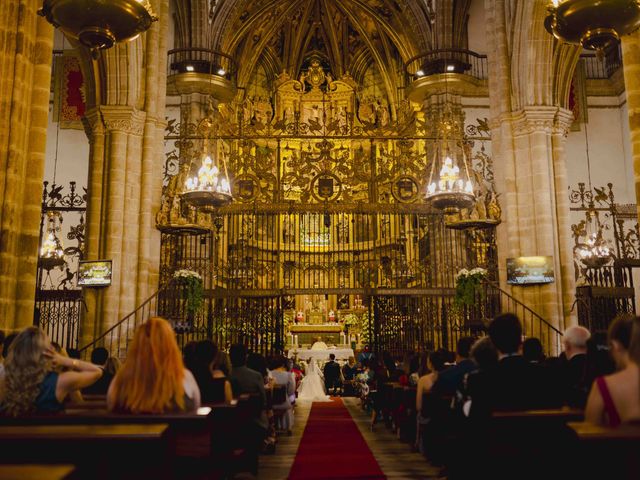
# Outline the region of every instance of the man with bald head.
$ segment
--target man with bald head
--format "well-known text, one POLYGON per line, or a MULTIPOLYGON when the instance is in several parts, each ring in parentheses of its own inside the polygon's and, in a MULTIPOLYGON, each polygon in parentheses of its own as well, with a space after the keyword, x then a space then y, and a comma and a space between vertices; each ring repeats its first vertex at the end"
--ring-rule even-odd
POLYGON ((589 330, 581 326, 573 326, 566 329, 563 336, 563 341, 564 353, 566 357, 566 365, 563 377, 563 382, 565 390, 565 397, 566 401, 571 407, 584 408, 586 401, 593 379, 589 378, 589 374, 587 353, 588 347, 587 343, 591 336, 589 330))

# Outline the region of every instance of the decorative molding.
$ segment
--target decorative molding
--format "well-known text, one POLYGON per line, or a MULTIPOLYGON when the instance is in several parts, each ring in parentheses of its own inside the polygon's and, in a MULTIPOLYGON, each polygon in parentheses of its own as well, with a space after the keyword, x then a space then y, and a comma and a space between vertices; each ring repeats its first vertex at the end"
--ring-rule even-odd
POLYGON ((501 121, 510 120, 512 124, 514 137, 519 137, 538 132, 543 132, 550 135, 555 134, 566 135, 573 121, 573 113, 563 108, 548 106, 528 106, 519 111, 502 116, 501 121))
POLYGON ((142 136, 144 132, 144 128, 146 117, 146 113, 131 107, 107 106, 101 106, 100 111, 103 122, 108 132, 117 131, 138 136, 142 136))

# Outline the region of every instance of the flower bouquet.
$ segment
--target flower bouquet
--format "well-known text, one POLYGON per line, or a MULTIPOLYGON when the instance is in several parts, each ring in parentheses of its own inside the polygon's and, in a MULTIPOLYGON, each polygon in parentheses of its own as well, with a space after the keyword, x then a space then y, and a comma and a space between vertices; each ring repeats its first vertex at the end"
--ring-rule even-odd
POLYGON ((470 270, 462 269, 455 275, 456 289, 454 302, 456 306, 460 307, 464 305, 470 306, 474 304, 477 292, 482 292, 480 288, 482 281, 487 276, 487 270, 483 268, 478 267, 470 270))
POLYGON ((186 269, 182 269, 177 271, 173 274, 173 278, 176 284, 183 287, 182 291, 185 302, 185 308, 188 319, 193 319, 198 311, 201 309, 203 302, 203 281, 201 276, 197 272, 186 269))

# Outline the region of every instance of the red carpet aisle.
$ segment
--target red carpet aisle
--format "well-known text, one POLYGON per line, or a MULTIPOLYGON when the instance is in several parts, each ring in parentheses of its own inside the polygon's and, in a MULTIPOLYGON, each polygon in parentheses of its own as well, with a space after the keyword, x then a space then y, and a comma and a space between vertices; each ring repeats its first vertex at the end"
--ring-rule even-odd
POLYGON ((340 398, 334 398, 332 402, 322 403, 314 403, 288 479, 386 479, 384 475, 348 411, 340 398))

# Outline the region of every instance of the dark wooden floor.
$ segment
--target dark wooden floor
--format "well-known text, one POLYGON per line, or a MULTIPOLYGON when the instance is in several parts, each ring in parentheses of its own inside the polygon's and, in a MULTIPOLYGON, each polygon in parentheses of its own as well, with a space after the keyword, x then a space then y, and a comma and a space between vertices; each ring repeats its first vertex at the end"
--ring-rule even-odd
MULTIPOLYGON (((354 398, 343 398, 344 402, 384 473, 390 479, 396 480, 405 479, 417 480, 438 478, 439 469, 435 468, 428 464, 421 454, 413 452, 408 444, 398 441, 395 436, 382 425, 378 424, 374 432, 369 431, 370 418, 359 406, 359 401, 354 398)), ((259 478, 265 480, 286 479, 294 460, 310 411, 311 405, 307 403, 301 403, 296 407, 295 416, 295 423, 292 436, 280 435, 276 455, 261 456, 259 478)), ((340 438, 335 438, 336 448, 341 448, 340 438)))

